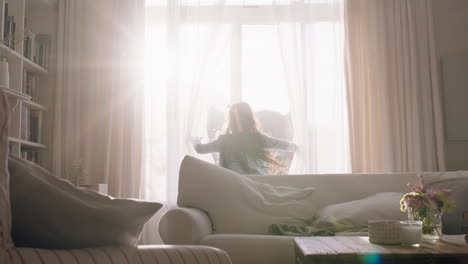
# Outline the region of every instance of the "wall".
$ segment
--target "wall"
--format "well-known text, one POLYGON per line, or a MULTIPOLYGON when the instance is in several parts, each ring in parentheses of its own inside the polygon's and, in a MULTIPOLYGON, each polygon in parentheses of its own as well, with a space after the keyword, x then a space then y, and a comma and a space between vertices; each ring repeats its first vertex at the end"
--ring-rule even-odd
MULTIPOLYGON (((468 0, 432 0, 433 6, 434 28, 435 32, 436 48, 437 55, 440 63, 442 57, 449 55, 464 56, 468 55, 468 0)), ((458 141, 448 140, 446 136, 445 143, 447 170, 468 170, 468 140, 458 141)), ((463 116, 462 120, 468 123, 468 118, 463 116)), ((467 102, 468 105, 468 97, 467 102)))

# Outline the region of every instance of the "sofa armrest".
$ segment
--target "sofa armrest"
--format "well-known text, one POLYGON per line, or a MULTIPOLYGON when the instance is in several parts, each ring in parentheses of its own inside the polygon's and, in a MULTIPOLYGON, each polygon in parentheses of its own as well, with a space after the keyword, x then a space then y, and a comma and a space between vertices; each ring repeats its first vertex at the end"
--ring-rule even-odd
POLYGON ((196 208, 189 208, 177 207, 168 210, 161 218, 159 224, 159 232, 162 239, 166 244, 181 245, 195 245, 199 244, 201 239, 210 234, 212 234, 212 225, 211 221, 206 213, 196 208))

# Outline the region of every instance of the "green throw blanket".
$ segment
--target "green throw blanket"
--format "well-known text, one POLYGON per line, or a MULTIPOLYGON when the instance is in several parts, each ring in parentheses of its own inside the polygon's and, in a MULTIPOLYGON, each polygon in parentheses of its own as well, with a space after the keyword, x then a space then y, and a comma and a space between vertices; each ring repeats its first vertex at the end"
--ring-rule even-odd
POLYGON ((367 232, 368 228, 367 225, 361 226, 353 226, 341 223, 340 223, 334 219, 328 219, 327 221, 319 220, 313 218, 308 220, 300 220, 304 223, 300 224, 271 224, 268 231, 268 235, 295 236, 333 236, 337 233, 348 233, 363 232, 367 232))

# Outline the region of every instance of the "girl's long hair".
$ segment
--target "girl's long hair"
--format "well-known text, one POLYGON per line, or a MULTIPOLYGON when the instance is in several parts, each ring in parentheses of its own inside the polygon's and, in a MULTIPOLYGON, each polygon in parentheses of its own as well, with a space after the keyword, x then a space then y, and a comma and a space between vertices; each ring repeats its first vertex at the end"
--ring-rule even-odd
POLYGON ((238 142, 243 142, 240 144, 234 144, 224 151, 228 151, 235 156, 236 160, 243 166, 246 171, 250 171, 249 161, 255 162, 259 167, 264 167, 269 174, 275 174, 286 166, 275 158, 270 151, 265 148, 260 127, 255 119, 250 105, 244 102, 239 102, 232 105, 231 106, 228 113, 228 120, 225 134, 240 138, 238 142))

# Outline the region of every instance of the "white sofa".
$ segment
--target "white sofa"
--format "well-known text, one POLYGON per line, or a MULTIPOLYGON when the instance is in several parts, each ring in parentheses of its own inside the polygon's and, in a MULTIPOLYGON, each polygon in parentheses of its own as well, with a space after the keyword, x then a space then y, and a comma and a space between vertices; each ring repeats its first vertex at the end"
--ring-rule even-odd
MULTIPOLYGON (((218 226, 235 226, 240 219, 236 214, 238 209, 234 209, 227 205, 226 211, 232 211, 233 220, 224 220, 216 223, 212 222, 211 216, 217 208, 210 209, 206 207, 201 209, 182 200, 196 200, 200 197, 205 197, 209 200, 217 199, 221 200, 228 199, 237 199, 231 196, 222 194, 229 189, 220 190, 219 197, 213 197, 213 192, 222 187, 218 186, 224 181, 217 181, 220 175, 210 176, 218 178, 205 178, 210 174, 223 174, 228 172, 215 170, 207 172, 189 165, 188 173, 193 174, 194 181, 186 184, 192 187, 186 188, 179 181, 179 196, 178 207, 168 210, 160 220, 159 231, 164 242, 170 244, 184 244, 188 245, 197 244, 212 246, 225 250, 229 255, 234 264, 255 264, 268 263, 295 264, 295 257, 293 237, 266 235, 265 231, 247 233, 243 231, 232 229, 227 232, 219 232, 213 229, 218 226), (194 196, 186 197, 186 192, 194 192, 194 196), (200 183, 204 181, 209 184, 200 183)), ((361 199, 373 194, 384 192, 398 192, 403 193, 408 191, 407 183, 417 181, 417 173, 389 173, 387 174, 356 174, 308 175, 256 176, 244 176, 256 182, 266 183, 276 186, 287 186, 299 188, 310 187, 316 188, 307 199, 310 205, 311 212, 315 211, 328 205, 361 199)), ((182 174, 184 173, 182 167, 180 181, 188 181, 182 174)), ((265 225, 271 224, 274 220, 266 220, 265 225)), ((233 188, 238 188, 231 182, 226 182, 233 188)), ((249 219, 249 214, 241 217, 249 219)))
POLYGON ((461 234, 463 226, 468 224, 462 220, 463 211, 468 211, 468 171, 452 172, 361 174, 284 175, 278 176, 243 176, 203 162, 187 156, 182 163, 180 172, 178 206, 167 211, 160 220, 159 231, 162 239, 166 244, 197 245, 207 245, 225 250, 231 258, 233 264, 295 264, 294 237, 267 235, 270 224, 292 221, 299 211, 305 211, 307 216, 322 215, 335 215, 343 220, 354 219, 354 223, 360 222, 367 224, 367 220, 389 219, 405 220, 408 216, 399 210, 399 204, 402 194, 409 191, 407 184, 418 182, 418 176, 423 176, 428 187, 438 189, 453 189, 452 197, 456 204, 455 210, 443 216, 444 234, 461 234), (313 190, 309 196, 283 202, 281 196, 285 194, 284 186, 294 187, 289 192, 304 189, 313 190), (265 190, 263 183, 267 183, 271 188, 265 190), (267 196, 272 193, 276 194, 275 199, 267 196), (277 187, 279 192, 274 192, 277 187))

